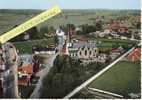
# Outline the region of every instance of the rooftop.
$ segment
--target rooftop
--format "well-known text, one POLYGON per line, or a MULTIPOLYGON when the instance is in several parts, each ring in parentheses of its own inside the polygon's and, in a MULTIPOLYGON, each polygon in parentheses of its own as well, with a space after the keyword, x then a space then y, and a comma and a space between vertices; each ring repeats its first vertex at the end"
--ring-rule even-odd
POLYGON ((83 43, 74 43, 72 44, 72 48, 78 48, 85 47, 92 48, 96 48, 97 47, 96 43, 89 43, 85 42, 83 43))

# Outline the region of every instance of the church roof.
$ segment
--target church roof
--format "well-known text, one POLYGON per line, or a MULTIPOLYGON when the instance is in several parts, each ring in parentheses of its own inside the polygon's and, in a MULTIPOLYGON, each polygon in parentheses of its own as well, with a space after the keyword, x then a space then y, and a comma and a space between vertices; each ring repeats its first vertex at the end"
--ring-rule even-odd
POLYGON ((96 48, 96 46, 97 48, 96 43, 89 43, 85 42, 87 43, 73 43, 72 48, 80 48, 85 47, 92 48, 96 48))

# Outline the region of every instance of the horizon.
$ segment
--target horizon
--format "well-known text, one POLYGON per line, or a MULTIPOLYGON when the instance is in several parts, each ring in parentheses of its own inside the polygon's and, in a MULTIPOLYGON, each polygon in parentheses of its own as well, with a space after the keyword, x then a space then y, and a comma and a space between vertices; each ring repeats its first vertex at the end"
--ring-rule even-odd
POLYGON ((61 9, 112 9, 116 10, 131 9, 138 10, 136 9, 140 10, 141 8, 140 0, 107 0, 107 2, 104 2, 104 0, 88 0, 90 1, 84 0, 69 1, 67 0, 35 0, 37 1, 33 0, 9 0, 11 1, 7 0, 3 0, 5 1, 1 1, 0 5, 0 9, 38 9, 42 10, 51 8, 52 6, 56 5, 60 6, 61 9))
MULTIPOLYGON (((60 9, 63 10, 119 10, 117 11, 121 10, 119 11, 123 10, 121 11, 126 10, 142 10, 140 9, 110 9, 106 8, 108 9, 102 8, 95 8, 89 9, 85 8, 87 9, 60 9)), ((25 9, 27 8, 23 9, 15 9, 17 8, 11 9, 6 9, 8 8, 1 9, 0 7, 0 10, 48 10, 46 9, 25 9)))

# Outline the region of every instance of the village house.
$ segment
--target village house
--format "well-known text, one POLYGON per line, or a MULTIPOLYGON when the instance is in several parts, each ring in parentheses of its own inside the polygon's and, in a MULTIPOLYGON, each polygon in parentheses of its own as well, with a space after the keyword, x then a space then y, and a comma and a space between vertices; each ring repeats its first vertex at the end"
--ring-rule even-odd
POLYGON ((29 84, 31 75, 33 74, 33 68, 32 55, 24 54, 26 55, 20 55, 19 59, 20 57, 20 61, 18 69, 18 85, 23 85, 27 86, 29 84))
POLYGON ((124 36, 120 36, 120 39, 125 40, 129 39, 128 38, 124 36))
POLYGON ((23 66, 18 68, 18 85, 22 85, 26 86, 30 84, 31 78, 31 77, 33 74, 33 66, 30 64, 23 66))
POLYGON ((128 28, 129 30, 129 26, 125 24, 123 23, 125 22, 115 21, 111 22, 113 23, 108 24, 107 29, 111 32, 116 32, 120 34, 128 33, 129 32, 128 28))
POLYGON ((98 31, 89 33, 89 35, 93 35, 95 37, 99 37, 104 38, 106 36, 110 35, 112 32, 111 33, 109 29, 105 29, 105 30, 101 32, 102 31, 98 31))
POLYGON ((32 79, 32 76, 36 74, 39 70, 40 65, 38 59, 37 59, 32 55, 24 54, 26 55, 20 55, 20 63, 18 69, 18 85, 24 85, 25 86, 29 85, 32 79))
POLYGON ((57 51, 56 47, 34 47, 33 50, 34 54, 55 54, 57 51))
POLYGON ((113 48, 110 53, 110 56, 112 60, 116 59, 120 54, 124 53, 124 50, 121 46, 117 48, 113 48))
POLYGON ((142 60, 141 59, 141 49, 140 48, 136 48, 127 56, 128 60, 134 62, 142 60))

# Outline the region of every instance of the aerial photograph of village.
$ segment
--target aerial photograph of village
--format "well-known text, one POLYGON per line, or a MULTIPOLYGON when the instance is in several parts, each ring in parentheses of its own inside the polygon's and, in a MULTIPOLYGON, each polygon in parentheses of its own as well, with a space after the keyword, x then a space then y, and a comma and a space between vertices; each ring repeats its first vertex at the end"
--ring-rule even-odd
POLYGON ((0 99, 6 98, 9 99, 78 99, 141 99, 141 15, 140 0, 71 0, 73 1, 65 0, 4 0, 0 2, 0 99), (60 6, 61 12, 49 19, 21 32, 11 38, 8 38, 13 34, 19 31, 11 32, 10 31, 16 28, 20 25, 54 6, 55 5, 60 6), (8 31, 10 35, 5 35, 8 31))

